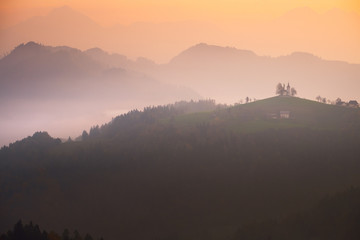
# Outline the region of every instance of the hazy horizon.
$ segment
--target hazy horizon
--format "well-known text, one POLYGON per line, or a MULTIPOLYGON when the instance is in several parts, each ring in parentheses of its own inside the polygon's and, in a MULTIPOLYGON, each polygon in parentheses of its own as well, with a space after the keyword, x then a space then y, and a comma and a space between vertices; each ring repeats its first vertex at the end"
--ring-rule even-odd
MULTIPOLYGON (((0 29, 2 35, 0 52, 6 54, 19 44, 25 42, 34 41, 49 45, 66 45, 84 50, 94 47, 99 47, 108 52, 124 54, 132 59, 140 57, 146 57, 158 63, 167 63, 175 55, 190 46, 202 42, 209 44, 234 47, 253 51, 260 55, 275 57, 291 54, 293 52, 308 52, 325 59, 345 61, 351 63, 360 63, 360 46, 356 43, 360 42, 360 11, 357 7, 350 8, 351 1, 312 4, 308 3, 284 4, 288 7, 274 6, 268 10, 257 10, 249 3, 241 2, 237 4, 228 2, 222 4, 224 11, 214 12, 214 8, 196 17, 195 12, 201 10, 197 8, 198 4, 189 4, 188 9, 180 9, 184 14, 176 17, 156 15, 155 11, 167 11, 166 4, 158 3, 158 9, 149 8, 148 16, 137 18, 138 14, 132 16, 120 14, 116 17, 99 10, 97 14, 89 7, 81 7, 80 2, 44 3, 34 3, 22 8, 21 0, 4 4, 0 10, 3 14, 3 20, 0 29), (107 18, 107 25, 100 22, 107 18), (244 5, 250 11, 244 12, 244 5), (185 14, 192 11, 192 15, 185 14)), ((143 0, 136 4, 123 4, 134 12, 144 10, 142 5, 153 5, 143 0)), ((118 10, 123 13, 125 9, 119 9, 122 4, 108 1, 103 4, 104 9, 114 6, 112 12, 118 10)), ((177 4, 169 2, 173 11, 177 4)), ((216 6, 216 0, 208 5, 216 6)))
POLYGON ((74 137, 91 126, 108 122, 116 113, 158 104, 165 105, 176 101, 203 98, 215 99, 218 103, 234 104, 247 98, 262 99, 275 95, 275 87, 278 82, 290 83, 297 89, 299 97, 315 100, 316 96, 320 95, 332 101, 339 97, 346 101, 360 99, 356 91, 359 87, 360 37, 360 4, 354 0, 310 1, 297 1, 273 0, 264 2, 215 0, 205 2, 148 0, 128 1, 71 1, 67 0, 35 1, 16 0, 0 2, 0 39, 2 100, 0 107, 3 111, 0 121, 2 131, 10 136, 1 136, 0 145, 31 135, 36 131, 47 131, 55 137, 74 137), (9 55, 15 47, 31 41, 50 47, 44 56, 34 50, 28 62, 22 61, 28 53, 26 49, 5 60, 4 56, 9 55), (106 52, 87 51, 93 48, 99 48, 106 52))

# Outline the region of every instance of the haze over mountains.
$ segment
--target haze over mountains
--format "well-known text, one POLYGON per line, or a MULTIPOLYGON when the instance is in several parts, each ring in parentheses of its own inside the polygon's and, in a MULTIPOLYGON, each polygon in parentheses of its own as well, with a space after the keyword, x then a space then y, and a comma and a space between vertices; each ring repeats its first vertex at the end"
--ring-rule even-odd
POLYGON ((264 21, 235 21, 224 24, 217 24, 210 22, 191 21, 173 22, 140 22, 129 25, 115 25, 111 27, 102 27, 88 17, 68 7, 63 7, 52 10, 48 15, 35 17, 9 28, 0 30, 0 53, 7 53, 16 46, 24 42, 33 41, 40 42, 47 45, 67 45, 84 50, 94 47, 99 47, 107 51, 121 53, 133 59, 140 56, 149 58, 161 63, 167 62, 176 54, 190 46, 202 42, 224 46, 235 46, 242 49, 250 49, 261 55, 269 55, 273 56, 286 55, 296 51, 306 51, 330 60, 341 60, 354 63, 360 63, 360 31, 360 18, 358 14, 337 9, 333 9, 323 13, 318 13, 308 8, 297 8, 275 19, 264 21))
POLYGON ((175 101, 205 98, 210 98, 222 103, 232 104, 248 97, 258 99, 274 96, 276 83, 289 83, 298 90, 299 96, 312 99, 319 95, 335 101, 338 96, 344 100, 359 99, 360 77, 360 65, 337 61, 328 61, 307 53, 296 53, 276 58, 260 56, 251 51, 205 44, 197 44, 183 51, 172 59, 169 63, 160 65, 146 58, 139 58, 134 61, 121 54, 110 54, 97 47, 83 51, 66 46, 52 47, 30 42, 18 46, 8 55, 0 60, 1 87, 0 91, 2 117, 1 118, 3 131, 2 144, 7 144, 11 135, 11 141, 29 135, 38 130, 45 130, 60 137, 75 136, 85 127, 103 123, 120 113, 150 105, 167 104, 175 101), (13 129, 11 124, 16 124, 23 127, 13 129), (27 121, 29 116, 33 121, 27 121), (52 129, 57 129, 54 133, 52 129))
POLYGON ((259 99, 274 96, 274 87, 278 83, 290 83, 299 91, 299 96, 314 100, 319 94, 331 100, 341 97, 347 100, 360 98, 357 90, 360 86, 360 64, 351 64, 339 61, 330 61, 322 59, 309 53, 295 52, 289 55, 276 58, 260 56, 249 50, 241 50, 234 48, 211 45, 200 43, 185 50, 171 59, 169 63, 159 65, 147 59, 141 58, 134 62, 121 55, 115 54, 109 54, 99 49, 94 49, 87 51, 93 58, 110 66, 129 68, 146 74, 167 83, 189 87, 204 97, 214 99, 220 102, 231 104, 247 97, 259 99))
POLYGON ((85 52, 69 47, 57 47, 43 46, 33 42, 18 46, 8 55, 0 60, 0 96, 1 102, 0 109, 2 113, 0 118, 2 134, 0 144, 2 145, 31 134, 39 129, 47 130, 60 137, 70 136, 75 137, 81 133, 81 129, 108 121, 118 114, 137 108, 142 108, 149 105, 157 105, 182 100, 198 99, 200 95, 189 89, 160 82, 140 72, 133 71, 129 69, 111 67, 101 62, 95 60, 85 52))

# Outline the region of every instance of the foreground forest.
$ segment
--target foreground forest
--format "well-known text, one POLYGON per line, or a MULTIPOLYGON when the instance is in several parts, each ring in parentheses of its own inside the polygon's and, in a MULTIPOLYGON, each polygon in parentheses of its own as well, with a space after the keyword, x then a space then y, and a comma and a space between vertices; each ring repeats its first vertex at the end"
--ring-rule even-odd
POLYGON ((297 239, 359 239, 360 235, 360 160, 360 110, 328 105, 292 97, 275 97, 251 103, 229 107, 216 105, 214 101, 184 102, 166 106, 150 107, 140 111, 135 110, 115 118, 109 123, 100 127, 96 126, 82 133, 81 141, 68 141, 64 143, 51 137, 45 132, 40 132, 1 149, 0 154, 0 232, 6 233, 19 219, 36 222, 45 229, 61 232, 66 228, 74 229, 107 239, 297 239), (289 118, 280 118, 280 111, 288 111, 289 118))

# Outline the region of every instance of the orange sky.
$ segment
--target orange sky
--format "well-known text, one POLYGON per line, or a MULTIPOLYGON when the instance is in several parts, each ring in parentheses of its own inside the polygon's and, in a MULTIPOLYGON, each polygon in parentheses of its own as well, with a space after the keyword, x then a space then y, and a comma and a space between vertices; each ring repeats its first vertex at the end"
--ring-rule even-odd
POLYGON ((124 24, 128 24, 139 21, 147 21, 158 22, 167 21, 198 20, 216 22, 235 20, 243 18, 261 19, 272 18, 280 15, 292 9, 300 7, 309 7, 319 12, 322 12, 334 8, 339 8, 344 10, 353 11, 360 13, 360 0, 255 0, 150 0, 105 0, 101 1, 95 0, 9 0, 0 0, 0 19, 2 28, 10 26, 35 15, 46 15, 52 8, 67 5, 81 12, 90 17, 98 23, 104 26, 112 25, 117 23, 124 24))
MULTIPOLYGON (((159 34, 145 35, 132 29, 125 39, 111 36, 104 42, 88 39, 87 35, 81 36, 87 40, 77 39, 62 41, 63 36, 55 38, 48 37, 41 37, 37 35, 25 38, 17 38, 17 31, 8 35, 0 36, 0 55, 8 52, 22 42, 35 41, 51 45, 66 45, 84 50, 91 47, 100 47, 106 51, 121 53, 133 59, 140 57, 146 57, 160 63, 166 63, 177 54, 192 45, 202 42, 223 46, 230 46, 238 48, 251 50, 260 55, 277 56, 289 54, 295 51, 309 52, 326 59, 360 63, 360 0, 354 0, 101 0, 0 0, 0 30, 4 30, 34 16, 46 16, 55 8, 67 5, 74 10, 87 16, 103 27, 110 27, 117 24, 128 25, 137 22, 164 23, 176 22, 178 28, 160 29, 165 26, 153 26, 152 31, 159 34), (210 25, 212 29, 200 29, 195 27, 197 22, 210 25), (295 9, 303 9, 302 14, 297 13, 295 9), (318 16, 314 17, 313 10, 318 16), (181 28, 187 31, 180 32, 181 28)), ((34 32, 34 28, 27 31, 34 32)))

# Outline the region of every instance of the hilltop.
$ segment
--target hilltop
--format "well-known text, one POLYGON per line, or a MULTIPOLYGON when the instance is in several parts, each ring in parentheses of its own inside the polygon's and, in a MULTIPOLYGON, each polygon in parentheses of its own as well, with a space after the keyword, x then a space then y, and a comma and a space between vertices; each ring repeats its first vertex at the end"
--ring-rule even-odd
MULTIPOLYGON (((359 109, 332 106, 293 97, 275 97, 230 107, 216 105, 214 101, 182 102, 171 105, 145 108, 143 112, 134 110, 116 117, 110 122, 102 126, 96 126, 83 133, 81 141, 69 141, 63 144, 44 133, 40 133, 0 150, 1 192, 0 203, 2 232, 8 229, 21 218, 25 221, 32 220, 47 229, 61 230, 68 227, 109 239, 125 238, 130 239, 212 239, 237 238, 261 228, 271 226, 272 221, 285 218, 295 221, 292 215, 306 213, 304 219, 310 223, 304 227, 312 229, 317 220, 323 218, 332 208, 319 209, 315 218, 307 213, 327 196, 336 194, 360 185, 359 170, 360 118, 359 109), (285 110, 290 112, 290 118, 281 119, 271 114, 285 110), (263 225, 258 226, 257 221, 265 221, 263 225)), ((346 228, 335 228, 337 236, 344 236, 349 233, 346 228)), ((346 210, 339 206, 342 201, 330 202, 340 213, 346 210)), ((300 236, 297 228, 289 228, 288 236, 300 236)), ((329 225, 324 224, 317 234, 322 235, 329 225)), ((349 224, 356 224, 350 215, 346 215, 349 224)), ((277 223, 276 230, 285 225, 284 221, 277 223)))

